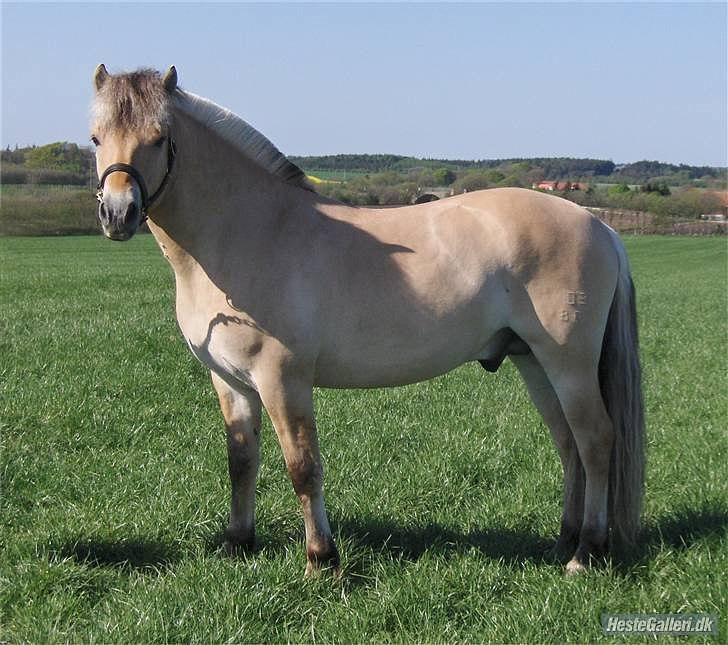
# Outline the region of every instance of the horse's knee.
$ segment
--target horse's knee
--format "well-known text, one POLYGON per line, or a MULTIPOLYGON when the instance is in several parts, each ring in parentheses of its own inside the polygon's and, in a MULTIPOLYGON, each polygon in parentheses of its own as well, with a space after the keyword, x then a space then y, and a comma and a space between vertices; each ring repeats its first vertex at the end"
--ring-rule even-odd
POLYGON ((242 423, 233 423, 231 424, 226 424, 227 440, 229 446, 242 448, 253 445, 257 445, 260 430, 257 425, 249 425, 242 423))
POLYGON ((228 461, 231 476, 241 475, 252 470, 257 470, 258 460, 258 434, 257 429, 246 430, 240 427, 228 427, 227 438, 228 461))
POLYGON ((237 455, 241 458, 248 458, 258 452, 258 443, 257 432, 237 427, 228 428, 227 435, 227 446, 229 453, 237 455))

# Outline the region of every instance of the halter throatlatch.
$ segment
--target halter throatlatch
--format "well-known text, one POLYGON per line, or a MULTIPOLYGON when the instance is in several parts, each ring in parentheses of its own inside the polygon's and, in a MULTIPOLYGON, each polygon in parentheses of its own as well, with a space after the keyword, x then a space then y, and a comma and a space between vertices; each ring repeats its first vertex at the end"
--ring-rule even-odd
POLYGON ((149 198, 147 187, 143 177, 139 171, 132 165, 124 163, 114 163, 107 167, 101 176, 97 188, 96 198, 99 202, 103 202, 103 189, 106 178, 111 174, 115 172, 124 172, 131 176, 136 182, 140 190, 142 203, 140 224, 144 223, 147 218, 147 210, 152 206, 162 193, 168 182, 173 167, 176 151, 175 145, 173 139, 169 138, 168 143, 168 151, 167 168, 166 173, 158 189, 149 198))

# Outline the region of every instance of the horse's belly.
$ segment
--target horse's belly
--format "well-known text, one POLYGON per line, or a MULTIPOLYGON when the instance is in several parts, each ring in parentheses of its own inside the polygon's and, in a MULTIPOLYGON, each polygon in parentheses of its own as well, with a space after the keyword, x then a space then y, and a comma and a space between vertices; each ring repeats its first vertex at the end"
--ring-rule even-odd
POLYGON ((344 340, 340 338, 323 346, 316 363, 315 384, 324 387, 344 388, 349 387, 384 387, 402 385, 426 380, 450 371, 465 362, 479 358, 479 352, 486 339, 494 332, 482 319, 469 325, 443 326, 414 330, 409 335, 395 334, 392 330, 382 329, 382 333, 364 337, 355 337, 344 340))
POLYGON ((464 362, 448 360, 435 363, 429 361, 416 365, 409 363, 404 359, 402 363, 395 365, 388 365, 382 364, 374 365, 364 362, 351 362, 318 366, 314 385, 326 388, 368 388, 400 386, 427 380, 445 373, 455 368, 464 362))

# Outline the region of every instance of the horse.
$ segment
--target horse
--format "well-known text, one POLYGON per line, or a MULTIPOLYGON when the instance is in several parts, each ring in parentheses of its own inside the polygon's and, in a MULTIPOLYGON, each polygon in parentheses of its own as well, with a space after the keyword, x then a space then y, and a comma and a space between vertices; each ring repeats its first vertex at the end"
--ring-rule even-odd
POLYGON ((614 541, 633 545, 639 536, 644 474, 644 423, 634 286, 625 249, 616 233, 585 209, 565 199, 522 188, 500 188, 471 192, 423 204, 390 209, 358 209, 322 196, 309 184, 304 173, 259 132, 226 108, 180 88, 174 66, 165 73, 147 69, 113 75, 101 64, 94 73, 91 127, 98 173, 98 215, 104 235, 114 241, 129 240, 145 220, 175 275, 177 321, 192 354, 209 369, 225 421, 231 498, 224 548, 232 553, 255 545, 255 495, 262 407, 271 418, 305 522, 306 576, 325 570, 340 573, 340 561, 325 508, 322 465, 313 406, 313 388, 359 388, 392 387, 433 378, 472 360, 494 373, 507 357, 515 364, 557 447, 564 475, 562 522, 553 553, 571 575, 605 559, 614 541))

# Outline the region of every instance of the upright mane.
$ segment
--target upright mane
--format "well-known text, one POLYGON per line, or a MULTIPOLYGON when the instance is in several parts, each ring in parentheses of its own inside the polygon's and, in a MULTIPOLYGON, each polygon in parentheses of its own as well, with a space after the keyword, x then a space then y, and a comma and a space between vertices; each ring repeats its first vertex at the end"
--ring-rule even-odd
POLYGON ((153 69, 141 69, 133 72, 104 77, 103 84, 97 86, 97 93, 91 110, 94 125, 103 130, 139 131, 168 124, 169 114, 169 96, 164 88, 161 74, 153 69))
POLYGON ((314 190, 306 179, 305 173, 285 156, 270 140, 233 112, 207 99, 177 88, 173 97, 173 105, 178 109, 202 125, 213 131, 249 158, 282 180, 309 190, 314 190))
POLYGON ((92 108, 92 116, 99 127, 106 129, 144 129, 156 125, 166 125, 169 121, 171 108, 176 108, 218 135, 247 157, 275 176, 288 183, 313 191, 303 171, 289 160, 283 153, 262 134, 234 113, 209 100, 178 88, 171 94, 164 89, 161 73, 151 69, 141 69, 133 72, 109 76, 98 92, 92 108))

